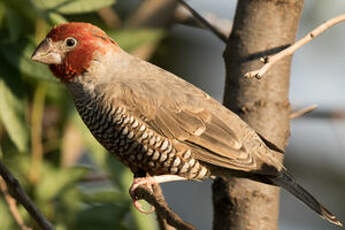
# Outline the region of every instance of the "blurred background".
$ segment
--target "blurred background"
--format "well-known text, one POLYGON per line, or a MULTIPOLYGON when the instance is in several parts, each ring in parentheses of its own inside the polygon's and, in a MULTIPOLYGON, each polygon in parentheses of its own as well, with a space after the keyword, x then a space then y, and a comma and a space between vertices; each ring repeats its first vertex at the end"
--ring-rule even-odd
MULTIPOLYGON (((133 208, 127 192, 132 179, 131 173, 109 155, 93 139, 77 115, 67 91, 50 73, 44 65, 31 62, 29 58, 34 48, 53 25, 68 21, 79 21, 90 22, 103 28, 121 47, 170 71, 198 86, 220 101, 222 100, 225 70, 222 54, 226 46, 207 30, 181 25, 189 22, 188 14, 180 9, 176 11, 176 3, 172 0, 117 0, 77 0, 73 1, 63 0, 0 0, 0 158, 13 172, 33 200, 58 229, 157 229, 153 215, 147 216, 140 214, 133 208)), ((345 24, 340 24, 329 30, 294 54, 291 75, 290 101, 294 109, 314 104, 320 107, 310 114, 291 121, 291 135, 284 163, 297 179, 343 221, 345 221, 345 107, 344 78, 345 47, 343 43, 345 35, 345 24)), ((163 184, 162 188, 169 204, 181 217, 201 230, 211 229, 212 224, 211 181, 203 182, 180 182, 163 184)), ((320 218, 286 192, 282 190, 279 229, 337 229, 320 218)), ((326 1, 306 1, 298 35, 298 39, 326 20, 345 12, 345 1, 333 0, 331 5, 326 1)), ((210 18, 218 17, 217 23, 229 32, 237 1, 226 1, 190 0, 190 4, 198 11, 210 18)), ((2 194, 0 192, 0 230, 19 229, 2 194)), ((27 225, 37 228, 24 209, 18 205, 18 210, 27 225)))

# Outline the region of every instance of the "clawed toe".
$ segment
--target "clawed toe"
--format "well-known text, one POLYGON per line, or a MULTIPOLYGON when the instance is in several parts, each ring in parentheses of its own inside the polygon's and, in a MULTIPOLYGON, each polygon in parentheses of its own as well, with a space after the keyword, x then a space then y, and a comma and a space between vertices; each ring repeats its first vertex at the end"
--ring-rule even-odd
POLYGON ((153 181, 151 177, 146 177, 144 178, 135 178, 129 190, 130 195, 133 201, 133 204, 136 209, 140 212, 146 214, 150 214, 154 212, 155 210, 155 209, 152 205, 150 210, 144 210, 139 202, 139 201, 135 194, 135 190, 140 186, 144 186, 148 188, 151 191, 149 192, 153 192, 153 190, 152 186, 155 182, 153 181))
POLYGON ((133 198, 133 204, 136 209, 140 212, 144 214, 151 214, 155 211, 155 207, 153 206, 152 205, 150 210, 144 210, 142 206, 139 202, 139 200, 134 200, 133 198))
POLYGON ((138 187, 142 185, 142 186, 146 186, 152 193, 153 191, 152 185, 156 182, 153 181, 151 177, 146 177, 144 178, 135 178, 129 190, 130 195, 132 198, 132 199, 136 200, 135 191, 138 187))
POLYGON ((130 195, 133 200, 133 204, 137 210, 143 213, 148 214, 152 213, 155 209, 153 206, 150 211, 143 210, 142 206, 141 205, 138 201, 138 197, 136 197, 135 192, 136 189, 141 185, 146 186, 153 194, 153 190, 152 186, 153 184, 157 184, 165 182, 177 181, 186 180, 186 178, 180 176, 174 175, 162 175, 158 176, 140 177, 138 177, 134 178, 133 182, 129 190, 130 195))

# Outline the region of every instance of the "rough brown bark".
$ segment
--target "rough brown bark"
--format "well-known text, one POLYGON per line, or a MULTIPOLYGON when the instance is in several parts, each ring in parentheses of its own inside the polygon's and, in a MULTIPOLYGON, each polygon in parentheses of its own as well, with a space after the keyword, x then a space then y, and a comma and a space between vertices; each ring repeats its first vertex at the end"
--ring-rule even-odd
MULTIPOLYGON (((286 58, 277 63, 261 80, 243 78, 245 73, 258 68, 263 64, 257 59, 277 52, 294 42, 303 5, 303 0, 240 0, 237 6, 233 29, 227 44, 224 55, 226 66, 226 80, 224 100, 224 104, 237 114, 268 140, 280 148, 285 149, 289 134, 289 114, 290 110, 288 98, 291 57, 286 58)), ((216 180, 213 185, 214 219, 213 230, 230 230, 268 229, 272 230, 277 229, 279 206, 279 188, 244 179, 233 179, 226 182, 220 179, 216 180)))

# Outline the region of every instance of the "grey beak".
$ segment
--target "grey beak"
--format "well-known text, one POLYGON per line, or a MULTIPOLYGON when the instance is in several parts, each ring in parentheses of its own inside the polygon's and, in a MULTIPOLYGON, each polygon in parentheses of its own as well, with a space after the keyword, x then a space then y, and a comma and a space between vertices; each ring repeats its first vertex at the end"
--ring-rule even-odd
POLYGON ((58 52, 54 51, 54 48, 51 39, 47 38, 40 43, 32 55, 31 59, 34 61, 40 62, 46 64, 60 64, 62 63, 62 59, 60 54, 58 52))

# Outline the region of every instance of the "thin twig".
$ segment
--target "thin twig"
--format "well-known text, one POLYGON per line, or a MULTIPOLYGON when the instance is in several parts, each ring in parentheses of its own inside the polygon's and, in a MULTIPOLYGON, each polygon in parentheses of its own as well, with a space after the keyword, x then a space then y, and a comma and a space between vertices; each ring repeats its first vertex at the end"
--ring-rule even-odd
POLYGON ((110 176, 106 174, 89 174, 87 175, 81 179, 81 182, 85 182, 86 183, 91 182, 89 183, 100 182, 105 182, 110 180, 110 176))
MULTIPOLYGON (((130 28, 153 28, 166 29, 171 25, 173 21, 174 13, 178 4, 175 0, 147 0, 142 2, 132 15, 130 15, 124 23, 125 27, 130 28)), ((155 42, 146 43, 135 49, 131 51, 131 54, 142 59, 147 60, 152 56, 159 44, 159 40, 155 42)))
POLYGON ((283 58, 291 55, 297 50, 312 40, 326 30, 331 27, 341 22, 345 21, 345 14, 341 15, 333 18, 325 22, 309 33, 304 37, 287 48, 276 54, 272 56, 268 57, 262 58, 262 61, 265 63, 260 69, 246 73, 244 76, 248 78, 252 78, 255 77, 258 79, 262 78, 263 75, 277 62, 283 58))
POLYGON ((171 24, 175 10, 178 4, 175 0, 146 0, 142 1, 138 8, 124 21, 124 26, 128 28, 161 28, 159 29, 165 28, 171 24))
POLYGON ((119 28, 121 26, 122 22, 119 16, 118 15, 111 6, 100 9, 97 12, 99 16, 100 16, 107 26, 108 26, 113 29, 115 28, 119 28))
POLYGON ((335 109, 319 109, 308 116, 311 118, 318 119, 322 119, 339 120, 345 120, 345 109, 343 108, 337 108, 335 109))
MULTIPOLYGON (((176 9, 175 14, 175 23, 181 24, 198 28, 204 29, 208 29, 208 28, 194 17, 185 7, 180 6, 176 9)), ((229 36, 232 28, 232 23, 228 20, 223 18, 219 18, 215 15, 211 13, 204 13, 206 14, 202 14, 206 21, 208 21, 213 27, 218 28, 219 31, 227 37, 229 36)))
POLYGON ((16 205, 16 200, 10 195, 6 184, 3 178, 0 175, 0 189, 2 192, 8 205, 11 212, 15 220, 22 230, 31 230, 31 228, 26 226, 21 216, 20 215, 16 205))
POLYGON ((25 192, 21 186, 18 181, 10 172, 2 162, 0 160, 0 174, 6 183, 11 195, 20 203, 21 203, 31 216, 43 230, 52 230, 54 229, 52 225, 43 215, 31 200, 25 192))
POLYGON ((299 110, 294 111, 290 113, 289 118, 291 119, 295 119, 304 115, 315 110, 319 106, 315 105, 311 105, 311 106, 306 107, 299 110))
POLYGON ((159 227, 160 230, 175 230, 177 229, 168 224, 167 220, 161 217, 157 216, 157 220, 159 227))
MULTIPOLYGON (((161 230, 175 230, 175 228, 170 225, 169 224, 164 216, 162 216, 160 212, 156 211, 157 219, 160 229, 161 230)), ((158 197, 165 202, 166 202, 164 196, 162 192, 161 186, 159 184, 156 184, 152 185, 153 190, 153 194, 156 198, 158 197)))
POLYGON ((196 19, 202 24, 209 29, 220 39, 225 43, 227 43, 228 37, 228 36, 223 33, 219 31, 220 30, 211 24, 203 17, 196 11, 183 0, 177 0, 180 4, 187 8, 196 19))
POLYGON ((158 217, 161 219, 166 220, 168 224, 174 227, 179 230, 196 230, 196 228, 190 224, 185 222, 174 212, 170 209, 162 194, 162 193, 157 192, 157 190, 153 193, 147 188, 143 186, 139 186, 135 191, 135 195, 138 199, 142 199, 154 206, 158 217))

